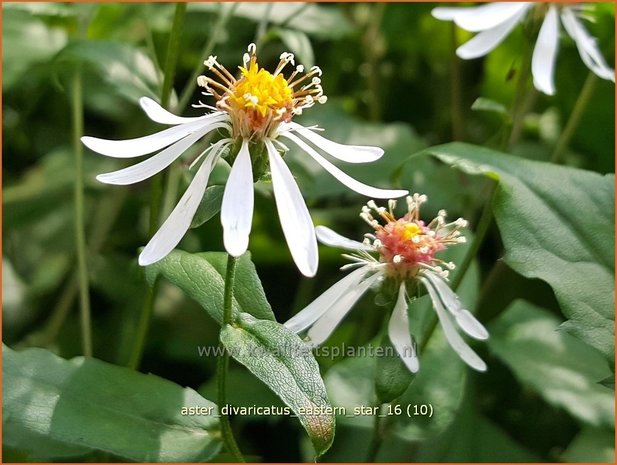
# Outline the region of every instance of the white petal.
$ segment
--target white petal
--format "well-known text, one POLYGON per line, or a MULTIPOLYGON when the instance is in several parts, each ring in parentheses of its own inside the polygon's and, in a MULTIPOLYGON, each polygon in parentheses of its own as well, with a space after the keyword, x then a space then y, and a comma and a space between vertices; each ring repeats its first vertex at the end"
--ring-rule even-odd
POLYGON ((286 322, 284 324, 288 329, 296 333, 302 332, 309 327, 331 308, 334 303, 347 291, 356 287, 368 272, 368 268, 364 267, 355 270, 333 285, 306 307, 299 312, 286 322))
POLYGON ((144 161, 123 169, 117 171, 101 174, 96 177, 97 180, 103 183, 119 185, 126 185, 136 183, 153 176, 167 167, 199 139, 209 132, 223 125, 220 124, 207 126, 175 143, 166 149, 144 161))
POLYGON ((293 259, 301 273, 308 277, 314 276, 318 266, 318 259, 317 242, 312 220, 300 191, 289 169, 271 142, 267 139, 265 143, 268 152, 272 183, 279 217, 283 231, 293 259))
POLYGON ((248 141, 245 139, 235 160, 228 178, 223 196, 221 210, 221 222, 223 227, 225 248, 230 255, 238 257, 245 253, 248 247, 249 237, 251 229, 254 204, 254 195, 252 167, 248 141))
POLYGON ((538 35, 537 41, 533 51, 532 64, 532 71, 534 86, 540 91, 549 95, 553 95, 555 91, 554 84, 554 71, 556 58, 558 49, 559 33, 559 24, 557 8, 551 5, 546 15, 538 35))
POLYGON ((528 10, 531 6, 531 2, 505 2, 501 3, 491 3, 476 7, 439 7, 432 10, 432 15, 436 18, 442 20, 453 20, 460 27, 468 31, 473 32, 483 31, 494 28, 512 18, 513 16, 520 15, 528 10))
POLYGON ((198 117, 180 117, 173 114, 165 109, 152 99, 148 97, 141 97, 139 101, 140 105, 149 118, 153 121, 163 124, 175 125, 189 123, 206 119, 213 116, 220 115, 220 113, 211 114, 198 117))
POLYGON ((409 324, 407 310, 408 309, 405 294, 405 286, 403 282, 399 290, 398 298, 389 321, 388 330, 389 337, 394 347, 405 364, 412 373, 416 373, 419 369, 419 362, 416 351, 416 347, 409 331, 409 324))
POLYGON ((608 66, 598 48, 595 38, 592 37, 576 17, 571 8, 563 7, 561 15, 562 21, 567 32, 575 41, 581 57, 586 66, 598 76, 605 79, 615 82, 615 73, 613 69, 608 66))
POLYGON ((347 290, 328 310, 308 331, 308 336, 312 344, 319 345, 327 339, 340 323, 360 297, 379 279, 380 275, 377 273, 367 278, 358 285, 347 290))
POLYGON ((337 143, 327 139, 307 128, 305 128, 299 124, 292 122, 290 123, 284 123, 281 130, 283 131, 287 128, 292 131, 299 134, 324 151, 339 160, 351 163, 365 163, 375 161, 382 157, 384 153, 383 149, 378 147, 370 146, 346 145, 337 143))
POLYGON ((476 339, 481 340, 488 339, 489 335, 486 329, 468 310, 464 308, 457 295, 440 276, 430 272, 422 273, 434 286, 438 292, 439 296, 445 307, 455 318, 459 326, 470 336, 476 339))
POLYGON ((212 168, 224 144, 219 144, 203 162, 189 186, 172 212, 157 232, 152 238, 139 256, 139 264, 145 266, 159 261, 175 248, 187 231, 204 194, 212 168))
POLYGON ((485 55, 499 45, 516 25, 520 19, 524 16, 526 10, 523 9, 502 23, 490 29, 479 33, 473 38, 461 46, 456 51, 457 55, 463 59, 473 59, 485 55))
POLYGON ((461 358, 461 359, 471 367, 479 371, 486 371, 486 365, 482 359, 466 344, 455 328, 441 302, 437 291, 433 286, 431 282, 423 277, 418 278, 422 281, 430 295, 434 308, 437 314, 447 340, 452 348, 461 358))
POLYGON ((349 239, 337 233, 328 227, 319 225, 315 229, 317 238, 321 243, 332 247, 336 247, 354 251, 364 250, 367 251, 374 251, 375 249, 372 245, 368 245, 354 240, 349 239))
POLYGON ((192 133, 199 130, 206 125, 222 121, 227 116, 218 116, 215 118, 188 123, 169 128, 154 134, 147 136, 133 139, 121 140, 108 140, 85 136, 81 138, 82 143, 92 150, 100 154, 117 158, 133 158, 151 153, 168 146, 192 133))
POLYGON ((284 133, 280 135, 291 140, 314 159, 327 171, 331 174, 347 187, 363 195, 370 197, 388 199, 401 197, 409 193, 405 190, 389 190, 376 188, 362 183, 352 178, 346 174, 319 154, 312 148, 303 141, 293 134, 289 133, 284 133))

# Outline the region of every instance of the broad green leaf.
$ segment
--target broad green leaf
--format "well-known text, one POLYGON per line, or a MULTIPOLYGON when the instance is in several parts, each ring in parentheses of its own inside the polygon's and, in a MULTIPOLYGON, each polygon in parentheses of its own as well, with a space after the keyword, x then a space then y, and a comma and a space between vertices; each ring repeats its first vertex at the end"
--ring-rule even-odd
POLYGON ((562 455, 562 459, 568 462, 607 463, 615 463, 615 437, 614 432, 605 429, 589 428, 585 428, 576 436, 562 455))
POLYGON ((32 348, 18 353, 3 345, 3 441, 5 445, 29 452, 32 456, 50 459, 69 457, 95 449, 138 462, 186 462, 207 461, 219 451, 220 444, 216 406, 193 391, 152 375, 146 375, 94 359, 79 357, 67 361, 45 350, 32 348), (210 411, 210 415, 182 415, 183 407, 197 407, 210 411))
POLYGON ((490 337, 488 343, 497 356, 505 362, 522 382, 535 388, 546 401, 558 407, 564 408, 574 416, 591 425, 598 426, 614 426, 614 392, 598 383, 610 374, 610 370, 604 358, 595 350, 565 332, 556 330, 561 322, 548 312, 519 299, 513 303, 500 317, 489 326, 490 337))
POLYGON ((207 188, 201 201, 196 213, 191 222, 191 228, 195 228, 200 226, 208 221, 220 211, 221 207, 224 190, 224 186, 220 185, 212 185, 207 188))
POLYGON ((471 174, 482 174, 498 181, 499 185, 493 205, 493 209, 506 251, 505 262, 524 277, 541 279, 551 286, 564 314, 570 320, 563 324, 567 330, 604 354, 611 362, 614 358, 614 175, 606 175, 545 163, 521 159, 480 147, 459 143, 451 143, 426 150, 441 160, 471 174))
POLYGON ((120 95, 126 98, 129 102, 136 103, 140 97, 147 96, 157 100, 160 92, 156 66, 144 52, 132 46, 120 43, 108 41, 91 41, 72 41, 57 55, 56 62, 60 70, 69 62, 86 63, 94 67, 98 75, 120 95))
MULTIPOLYGON (((212 252, 192 254, 177 249, 160 261, 146 267, 146 276, 151 285, 159 274, 181 289, 190 297, 197 301, 210 315, 217 323, 222 324, 223 304, 224 278, 226 267, 227 254, 220 252, 212 252)), ((249 254, 245 254, 237 261, 232 312, 236 315, 241 311, 251 314, 259 319, 276 320, 270 306, 266 299, 260 280, 252 263, 249 254)))
POLYGON ((273 321, 257 320, 250 315, 243 313, 238 317, 238 326, 225 325, 221 332, 221 340, 233 358, 245 366, 271 389, 291 408, 310 437, 318 457, 329 449, 334 439, 335 422, 333 412, 317 364, 309 347, 296 335, 283 326, 273 321))
POLYGON ((225 325, 221 333, 221 340, 233 358, 248 368, 253 374, 270 387, 296 415, 308 434, 318 456, 322 455, 331 445, 334 438, 335 426, 335 418, 319 371, 319 367, 308 346, 296 335, 288 330, 284 326, 272 321, 257 320, 250 315, 242 313, 238 319, 238 326, 225 325))

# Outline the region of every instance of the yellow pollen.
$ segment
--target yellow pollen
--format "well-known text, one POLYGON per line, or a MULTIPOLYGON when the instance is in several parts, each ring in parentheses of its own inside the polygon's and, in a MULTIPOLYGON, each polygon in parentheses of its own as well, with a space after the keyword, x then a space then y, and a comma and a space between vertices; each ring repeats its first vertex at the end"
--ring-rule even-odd
POLYGON ((242 77, 233 86, 231 95, 229 100, 232 106, 241 109, 251 109, 255 110, 264 118, 269 111, 274 111, 284 108, 291 108, 293 105, 293 91, 289 86, 287 80, 280 74, 275 76, 266 70, 260 69, 256 62, 252 60, 248 68, 240 67, 242 77))
POLYGON ((409 240, 423 231, 421 229, 417 224, 413 223, 409 223, 404 226, 404 230, 402 236, 403 240, 409 240))

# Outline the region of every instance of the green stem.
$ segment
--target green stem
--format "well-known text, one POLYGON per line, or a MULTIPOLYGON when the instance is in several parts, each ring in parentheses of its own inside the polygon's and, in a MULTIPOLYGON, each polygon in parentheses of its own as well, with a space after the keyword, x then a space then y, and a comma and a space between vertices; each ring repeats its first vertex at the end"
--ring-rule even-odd
POLYGON ((380 91, 381 88, 379 80, 379 61, 382 51, 377 48, 380 41, 380 30, 387 3, 378 3, 374 5, 372 14, 364 38, 364 49, 366 53, 366 59, 369 71, 367 76, 369 91, 369 112, 370 120, 374 122, 379 121, 381 116, 380 91))
POLYGON ((460 60, 456 54, 456 50, 458 46, 458 27, 453 22, 451 25, 451 60, 450 85, 452 109, 451 113, 452 133, 453 140, 458 141, 463 140, 463 110, 462 101, 460 60))
POLYGON ((266 35, 268 23, 270 19, 271 14, 273 7, 273 3, 267 3, 264 14, 260 20, 258 24, 254 40, 252 41, 256 44, 258 51, 263 44, 266 35))
POLYGON ((524 122, 524 118, 529 109, 529 104, 533 101, 526 98, 529 80, 531 73, 531 65, 533 50, 533 43, 529 37, 525 37, 525 43, 521 66, 518 77, 517 84, 511 110, 512 124, 509 137, 506 142, 506 146, 501 148, 505 150, 510 149, 519 139, 522 133, 524 122))
POLYGON ((367 463, 371 462, 375 462, 380 449, 384 439, 384 418, 381 414, 382 409, 382 405, 379 405, 377 412, 374 416, 373 433, 365 461, 367 463))
MULTIPOLYGON (((223 314, 223 328, 227 325, 231 324, 233 320, 232 315, 233 290, 235 279, 235 272, 237 261, 236 257, 228 256, 225 279, 223 314)), ((222 343, 219 343, 223 353, 219 359, 217 365, 217 388, 218 386, 217 398, 219 409, 222 409, 227 404, 226 393, 227 376, 229 364, 229 354, 225 349, 222 343)), ((243 462, 245 461, 234 438, 228 415, 225 415, 219 412, 220 418, 221 430, 223 441, 228 451, 233 457, 236 462, 243 462)))
MULTIPOLYGON (((186 10, 186 3, 176 3, 175 13, 168 43, 161 96, 161 106, 168 108, 171 95, 181 37, 183 22, 186 10)), ((139 320, 134 344, 127 364, 130 368, 137 369, 141 360, 153 310, 156 299, 157 288, 156 284, 147 290, 139 320)), ((160 216, 163 187, 163 172, 153 177, 151 181, 149 234, 150 238, 158 228, 160 216)))
MULTIPOLYGON (((100 200, 95 209, 98 213, 94 218, 88 232, 89 242, 87 251, 92 256, 97 254, 105 242, 108 235, 116 219, 127 196, 126 190, 115 190, 113 194, 100 200)), ((73 270, 68 279, 64 288, 45 325, 37 337, 37 341, 32 344, 45 347, 52 343, 57 336, 78 294, 79 287, 77 270, 73 270)))
POLYGON ((206 44, 203 50, 197 66, 194 69, 190 77, 180 95, 178 106, 178 111, 180 112, 184 110, 188 104, 193 94, 195 83, 203 68, 203 63, 212 53, 218 41, 220 35, 229 20, 238 6, 238 3, 234 3, 230 5, 226 3, 221 3, 221 10, 218 19, 206 44))
POLYGON ((81 68, 77 68, 73 75, 72 98, 72 110, 73 140, 75 159, 75 175, 74 196, 75 218, 75 238, 77 257, 77 268, 79 289, 80 313, 82 340, 82 351, 85 356, 92 357, 91 313, 86 252, 86 244, 84 226, 84 183, 83 160, 83 149, 80 139, 83 134, 84 121, 83 110, 83 98, 81 68))
POLYGON ((550 161, 554 163, 559 163, 561 158, 576 130, 589 103, 598 81, 598 77, 593 72, 589 72, 584 84, 578 97, 569 119, 557 142, 550 161))

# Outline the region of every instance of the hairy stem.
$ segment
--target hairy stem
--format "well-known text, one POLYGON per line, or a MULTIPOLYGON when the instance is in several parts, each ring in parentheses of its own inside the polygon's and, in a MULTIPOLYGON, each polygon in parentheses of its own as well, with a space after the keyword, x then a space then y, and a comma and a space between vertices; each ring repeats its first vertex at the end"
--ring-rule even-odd
MULTIPOLYGON (((235 257, 228 255, 225 279, 223 315, 223 327, 232 323, 232 312, 233 290, 235 279, 235 272, 237 261, 235 257)), ((226 393, 227 376, 229 364, 229 354, 220 342, 220 347, 223 348, 223 354, 219 359, 217 365, 217 398, 219 409, 221 409, 227 404, 226 393)), ((223 441, 228 451, 233 457, 236 462, 244 462, 244 459, 235 440, 229 419, 229 416, 219 412, 220 418, 221 430, 223 441)))

